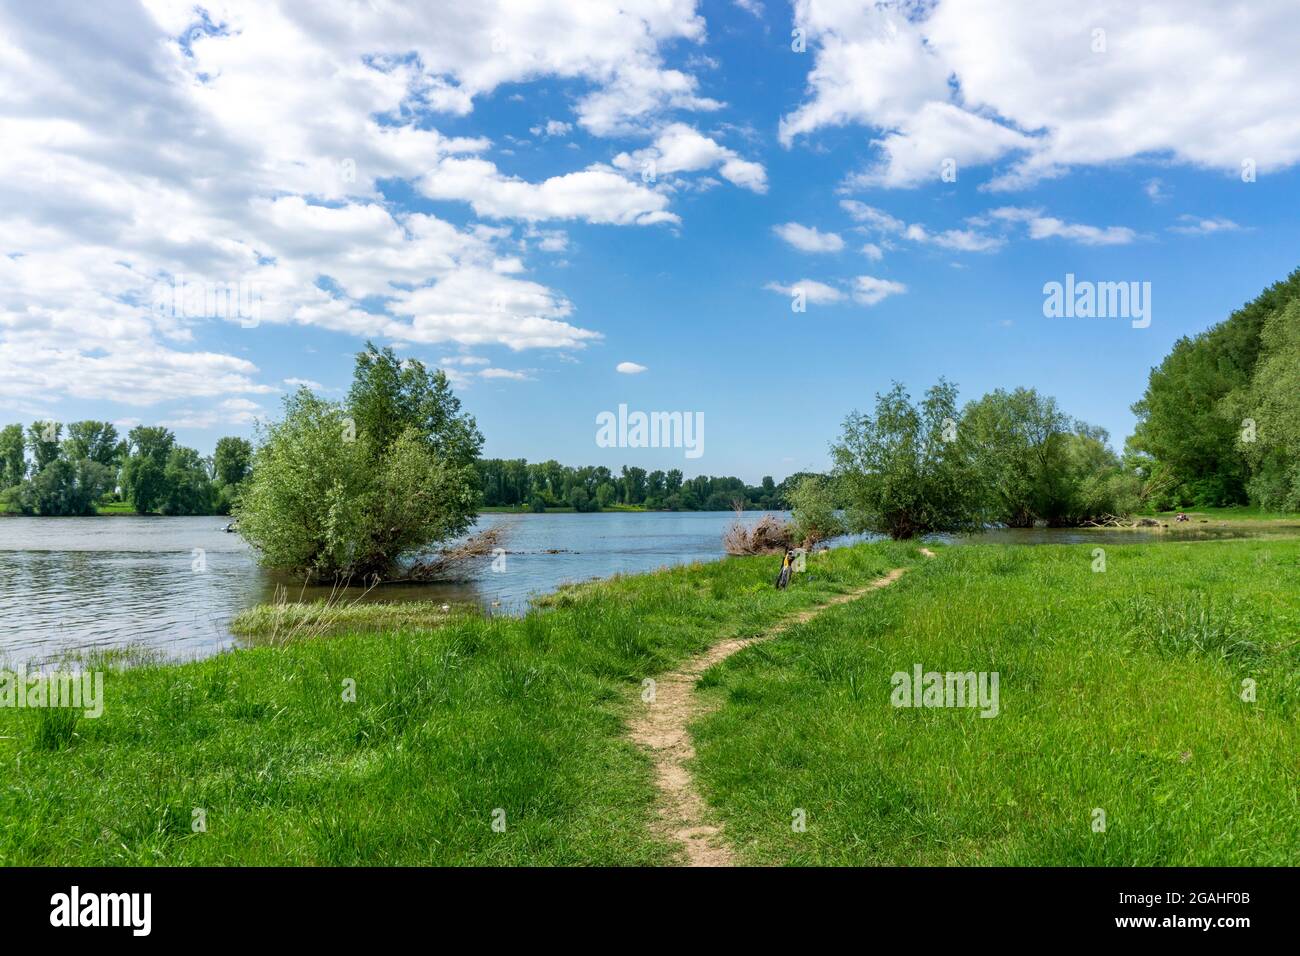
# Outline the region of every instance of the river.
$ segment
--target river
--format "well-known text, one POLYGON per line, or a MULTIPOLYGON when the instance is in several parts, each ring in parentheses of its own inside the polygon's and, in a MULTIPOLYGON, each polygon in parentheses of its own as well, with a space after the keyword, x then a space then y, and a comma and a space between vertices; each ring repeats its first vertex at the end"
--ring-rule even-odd
MULTIPOLYGON (((87 518, 0 517, 0 665, 47 665, 70 653, 142 645, 167 658, 180 660, 204 657, 235 645, 227 624, 238 611, 274 598, 280 586, 291 600, 326 596, 328 588, 306 588, 263 571, 240 536, 222 531, 229 519, 218 517, 179 518, 106 516, 87 518)), ((364 600, 430 600, 477 603, 490 613, 521 613, 532 597, 552 591, 562 583, 722 557, 721 535, 735 518, 730 512, 665 513, 604 512, 592 514, 483 514, 478 527, 503 527, 504 561, 478 560, 456 581, 428 585, 379 587, 364 595, 364 600)), ((1171 533, 1037 529, 990 531, 973 540, 991 543, 1125 543, 1175 539, 1171 533)), ((1243 536, 1241 530, 1192 529, 1177 536, 1243 536)))

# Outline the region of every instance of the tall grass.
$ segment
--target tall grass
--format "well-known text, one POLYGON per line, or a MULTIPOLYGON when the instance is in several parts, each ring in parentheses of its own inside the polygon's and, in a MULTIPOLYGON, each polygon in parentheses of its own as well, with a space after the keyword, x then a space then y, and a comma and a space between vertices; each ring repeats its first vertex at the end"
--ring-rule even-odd
POLYGON ((754 863, 933 865, 1294 865, 1300 862, 1300 645, 1300 543, 1295 540, 1108 546, 1105 572, 1093 572, 1092 547, 953 547, 870 600, 839 607, 713 669, 705 679, 725 705, 696 727, 697 769, 703 790, 746 859, 754 863), (898 709, 890 703, 891 676, 920 662, 926 671, 999 672, 1001 714, 988 720, 969 709, 898 709), (790 826, 796 808, 807 814, 804 833, 790 826))

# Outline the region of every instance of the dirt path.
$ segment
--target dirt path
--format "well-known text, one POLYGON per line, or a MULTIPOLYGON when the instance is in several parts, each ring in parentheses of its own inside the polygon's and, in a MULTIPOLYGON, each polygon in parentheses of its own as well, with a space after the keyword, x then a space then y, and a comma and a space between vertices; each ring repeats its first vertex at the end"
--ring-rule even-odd
MULTIPOLYGON (((705 710, 694 694, 695 683, 708 668, 752 644, 767 640, 795 625, 804 623, 831 607, 847 603, 895 582, 907 569, 898 568, 854 591, 834 596, 824 604, 796 613, 760 636, 720 642, 679 669, 656 677, 654 702, 645 704, 630 725, 631 739, 650 750, 655 764, 660 832, 683 846, 689 866, 734 866, 734 858, 718 827, 707 824, 704 802, 686 765, 696 755, 687 728, 705 710)), ((926 549, 920 549, 928 557, 935 556, 926 549)))

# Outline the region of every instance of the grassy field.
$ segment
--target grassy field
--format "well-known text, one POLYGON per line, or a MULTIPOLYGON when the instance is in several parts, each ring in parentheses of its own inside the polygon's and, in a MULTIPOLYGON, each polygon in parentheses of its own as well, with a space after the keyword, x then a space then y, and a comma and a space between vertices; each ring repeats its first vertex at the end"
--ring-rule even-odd
POLYGON ((697 779, 743 861, 766 864, 1300 864, 1300 540, 1108 546, 1105 573, 1094 572, 1091 546, 951 546, 925 562, 911 545, 875 544, 817 555, 788 592, 772 590, 773 559, 731 560, 571 587, 523 618, 486 620, 430 605, 397 624, 392 606, 358 605, 339 637, 302 637, 327 622, 311 607, 250 618, 249 628, 299 637, 183 665, 142 664, 106 673, 103 717, 74 719, 65 711, 0 709, 0 864, 660 864, 674 861, 674 849, 654 835, 651 763, 624 735, 641 681, 727 637, 761 633, 782 618, 904 565, 912 568, 899 582, 750 648, 705 674, 702 691, 722 706, 695 726, 697 779), (999 672, 1000 714, 988 720, 968 709, 901 709, 890 706, 890 677, 918 663, 926 670, 999 672), (1240 699, 1245 677, 1256 681, 1256 702, 1240 699), (1092 830, 1097 808, 1106 812, 1105 832, 1092 830), (801 809, 807 830, 790 826, 801 809))
POLYGON ((1091 547, 954 547, 869 599, 835 609, 713 669, 704 682, 725 704, 696 727, 697 777, 744 860, 766 864, 968 865, 1217 865, 1300 864, 1300 541, 1234 541, 1106 547, 1104 572, 1096 572, 1091 547), (890 676, 918 664, 928 671, 999 672, 1000 714, 982 719, 974 709, 892 707, 890 676), (1245 679, 1255 680, 1256 702, 1242 700, 1245 679), (805 832, 791 828, 795 811, 804 811, 805 832), (1104 811, 1105 832, 1094 831, 1097 810, 1104 811))
POLYGON ((650 834, 652 787, 649 759, 624 739, 624 715, 642 680, 725 637, 759 632, 783 616, 915 559, 915 547, 885 546, 842 551, 814 561, 795 589, 773 590, 774 559, 732 560, 579 586, 522 619, 454 619, 439 627, 409 627, 248 649, 185 665, 140 666, 105 675, 105 715, 71 722, 68 711, 0 709, 0 864, 648 864, 669 862, 671 849, 650 834), (194 832, 195 809, 204 812, 206 832, 194 832), (343 700, 350 682, 355 682, 355 703, 343 700))

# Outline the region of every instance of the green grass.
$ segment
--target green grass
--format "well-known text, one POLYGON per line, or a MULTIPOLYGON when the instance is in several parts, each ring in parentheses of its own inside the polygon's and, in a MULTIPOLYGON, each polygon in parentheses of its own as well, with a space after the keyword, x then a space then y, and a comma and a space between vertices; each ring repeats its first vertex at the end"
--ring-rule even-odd
POLYGON ((694 728, 700 786, 745 860, 763 864, 958 865, 1300 865, 1300 542, 1291 540, 1107 546, 1105 573, 1095 573, 1091 546, 954 546, 872 598, 836 608, 710 670, 703 683, 724 705, 694 728), (970 709, 897 709, 890 704, 891 675, 920 663, 926 671, 999 672, 1001 714, 986 720, 970 709), (1240 699, 1246 678, 1256 680, 1257 702, 1240 699), (1097 807, 1107 814, 1104 833, 1091 828, 1097 807), (792 813, 806 813, 806 832, 792 830, 792 813))
POLYGON ((290 602, 262 604, 238 614, 230 623, 230 630, 237 636, 255 638, 260 642, 273 643, 348 633, 378 632, 404 627, 411 629, 440 628, 471 613, 470 608, 431 601, 415 601, 396 603, 316 600, 312 602, 290 602))
MULTIPOLYGON (((730 560, 564 588, 525 618, 488 619, 419 609, 359 604, 348 634, 251 648, 180 666, 117 653, 94 665, 106 669, 104 717, 0 707, 0 865, 438 864, 668 864, 676 851, 656 837, 649 758, 624 738, 639 682, 727 637, 761 633, 782 618, 902 565, 912 567, 896 584, 798 625, 708 671, 701 691, 721 706, 694 727, 697 781, 744 862, 765 864, 1155 865, 1300 864, 1300 540, 1241 541, 1107 546, 1105 573, 1094 573, 1092 546, 956 546, 924 562, 909 545, 871 544, 815 556, 789 592, 774 592, 772 558, 730 560), (918 663, 927 670, 998 671, 1001 714, 988 720, 969 710, 891 708, 890 675, 918 663), (1257 682, 1256 703, 1239 699, 1245 677, 1257 682), (1092 832, 1094 807, 1106 810, 1106 832, 1092 832), (806 812, 806 833, 791 830, 793 811, 806 812), (193 832, 194 810, 206 813, 206 832, 193 832), (504 811, 505 832, 492 829, 496 810, 504 811)), ((281 613, 318 627, 319 609, 309 605, 281 613)))
POLYGON ((459 619, 435 628, 413 627, 251 648, 180 666, 145 662, 105 674, 105 714, 99 719, 74 719, 43 711, 0 709, 0 865, 436 864, 655 864, 669 862, 675 852, 652 834, 653 788, 649 758, 625 739, 625 716, 641 680, 726 637, 761 632, 789 612, 816 604, 916 557, 914 547, 879 545, 817 556, 786 593, 773 590, 774 558, 728 560, 571 588, 523 619, 459 619), (206 814, 206 832, 192 832, 195 809, 206 814), (506 831, 493 831, 493 813, 503 809, 506 831), (343 700, 348 681, 355 683, 356 702, 343 700))

